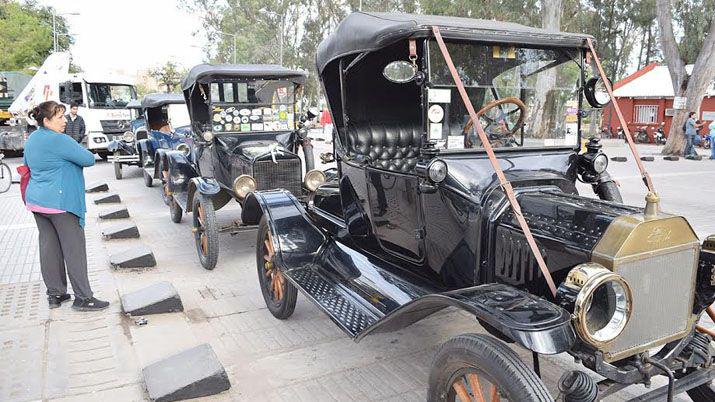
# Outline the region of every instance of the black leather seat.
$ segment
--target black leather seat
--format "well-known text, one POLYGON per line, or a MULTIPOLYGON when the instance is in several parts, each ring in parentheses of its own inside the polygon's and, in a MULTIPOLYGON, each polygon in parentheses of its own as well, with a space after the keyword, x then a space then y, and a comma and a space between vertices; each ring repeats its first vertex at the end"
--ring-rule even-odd
POLYGON ((418 157, 421 144, 421 127, 409 125, 402 123, 359 123, 350 125, 347 134, 348 155, 358 158, 362 157, 367 158, 370 165, 378 168, 408 173, 413 171, 418 157))

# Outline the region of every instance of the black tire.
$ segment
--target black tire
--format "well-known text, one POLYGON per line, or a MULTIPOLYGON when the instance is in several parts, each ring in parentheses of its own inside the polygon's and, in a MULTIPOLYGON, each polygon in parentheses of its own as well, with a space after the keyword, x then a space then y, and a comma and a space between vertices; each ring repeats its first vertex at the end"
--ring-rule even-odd
MULTIPOLYGON (((114 171, 115 177, 117 180, 121 180, 123 176, 122 175, 122 165, 120 162, 114 161, 113 164, 114 171)), ((118 158, 120 154, 116 153, 115 152, 114 157, 114 158, 118 158)))
POLYGON ((197 194, 193 200, 192 213, 192 228, 194 235, 197 253, 201 264, 206 270, 213 270, 217 262, 219 251, 218 230, 213 203, 212 199, 201 194, 197 194))
POLYGON ((176 223, 180 223, 182 219, 183 211, 181 207, 176 201, 173 195, 170 199, 169 203, 170 215, 172 222, 176 223))
POLYGON ((257 271, 259 283, 265 303, 268 309, 275 318, 282 319, 287 319, 292 315, 295 309, 297 298, 297 289, 285 276, 282 272, 282 268, 275 263, 275 259, 269 262, 263 257, 270 254, 266 244, 270 235, 270 230, 268 225, 266 215, 261 218, 258 229, 256 252, 257 271), (281 289, 277 291, 274 287, 275 280, 277 284, 281 289))
POLYGON ((0 163, 0 193, 7 192, 10 188, 12 184, 12 172, 9 166, 4 163, 0 163))
POLYGON ((712 381, 711 383, 701 385, 690 390, 686 391, 689 397, 694 401, 715 401, 715 387, 712 381))
POLYGON ((525 364, 514 351, 501 342, 487 335, 479 334, 463 334, 449 340, 442 345, 438 351, 433 362, 429 378, 428 401, 432 402, 443 401, 452 401, 457 399, 454 383, 469 391, 474 382, 464 383, 471 376, 475 376, 480 390, 491 396, 490 392, 498 392, 499 397, 512 401, 524 402, 529 401, 553 401, 552 397, 544 384, 534 371, 525 364), (488 382, 490 386, 485 389, 482 384, 488 382))
POLYGON ((603 200, 616 202, 622 204, 623 202, 622 197, 618 188, 617 184, 611 180, 602 183, 596 186, 595 191, 599 198, 603 200))
POLYGON ((152 176, 143 168, 142 167, 143 173, 143 177, 145 186, 148 187, 153 187, 153 184, 154 180, 152 176))
POLYGON ((315 159, 312 145, 308 139, 305 139, 302 147, 303 149, 306 168, 306 173, 309 171, 314 169, 315 165, 315 159))

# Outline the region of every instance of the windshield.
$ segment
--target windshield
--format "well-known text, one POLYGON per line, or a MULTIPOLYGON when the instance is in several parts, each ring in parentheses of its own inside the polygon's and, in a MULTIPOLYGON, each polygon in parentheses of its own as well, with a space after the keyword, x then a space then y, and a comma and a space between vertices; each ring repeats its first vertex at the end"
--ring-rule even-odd
MULTIPOLYGON (((493 45, 448 43, 447 47, 476 112, 493 102, 503 101, 481 116, 481 124, 494 148, 525 147, 576 146, 578 141, 578 118, 580 71, 578 60, 578 51, 574 49, 540 49, 493 45)), ((429 79, 431 86, 428 92, 428 130, 430 140, 436 141, 438 147, 448 149, 481 148, 482 145, 456 87, 440 49, 435 41, 429 41, 429 79)))
POLYGON ((130 85, 99 83, 88 83, 89 108, 124 108, 132 100, 136 99, 136 93, 134 87, 130 85))
POLYGON ((217 133, 226 132, 239 132, 243 133, 258 132, 291 131, 295 128, 295 84, 289 81, 271 80, 248 80, 239 82, 213 82, 210 87, 211 107, 211 115, 213 131, 217 133))

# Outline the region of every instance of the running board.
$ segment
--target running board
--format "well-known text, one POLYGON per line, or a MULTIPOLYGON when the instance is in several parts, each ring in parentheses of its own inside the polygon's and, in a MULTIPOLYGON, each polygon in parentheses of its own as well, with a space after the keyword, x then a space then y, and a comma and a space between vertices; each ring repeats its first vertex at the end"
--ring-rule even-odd
POLYGON ((348 335, 354 339, 364 330, 379 320, 380 316, 364 307, 339 284, 318 273, 309 266, 291 270, 285 273, 300 290, 319 307, 348 335))

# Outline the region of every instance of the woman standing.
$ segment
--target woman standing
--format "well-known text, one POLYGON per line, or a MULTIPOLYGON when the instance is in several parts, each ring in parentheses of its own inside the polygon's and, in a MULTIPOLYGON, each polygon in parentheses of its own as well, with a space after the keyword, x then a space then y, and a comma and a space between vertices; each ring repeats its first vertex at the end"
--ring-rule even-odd
POLYGON ((81 311, 103 310, 110 303, 94 298, 88 278, 85 237, 84 233, 85 191, 83 168, 94 165, 94 155, 85 149, 69 136, 63 134, 66 124, 65 107, 52 100, 42 103, 31 111, 30 115, 37 123, 38 129, 32 133, 25 144, 24 157, 25 164, 29 167, 31 176, 26 192, 27 209, 33 212, 39 232, 40 261, 42 276, 47 288, 49 308, 58 308, 62 302, 69 300, 70 296, 67 292, 67 275, 69 277, 75 296, 72 308, 81 311))

